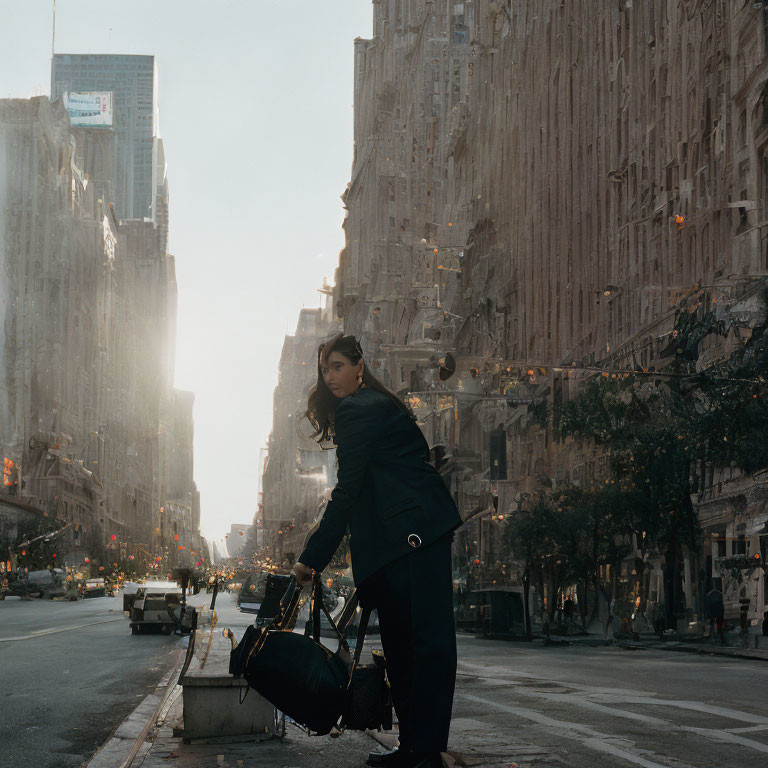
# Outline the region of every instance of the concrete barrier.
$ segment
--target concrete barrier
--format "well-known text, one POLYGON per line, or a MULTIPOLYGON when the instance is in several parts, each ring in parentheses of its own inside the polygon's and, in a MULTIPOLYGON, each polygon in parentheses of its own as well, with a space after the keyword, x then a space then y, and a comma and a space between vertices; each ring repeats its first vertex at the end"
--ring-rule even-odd
POLYGON ((198 632, 196 655, 180 682, 183 688, 183 740, 188 743, 193 740, 217 737, 238 737, 249 736, 270 738, 275 734, 274 707, 254 690, 249 690, 246 680, 230 675, 228 669, 231 644, 228 638, 223 637, 221 629, 215 627, 198 632))

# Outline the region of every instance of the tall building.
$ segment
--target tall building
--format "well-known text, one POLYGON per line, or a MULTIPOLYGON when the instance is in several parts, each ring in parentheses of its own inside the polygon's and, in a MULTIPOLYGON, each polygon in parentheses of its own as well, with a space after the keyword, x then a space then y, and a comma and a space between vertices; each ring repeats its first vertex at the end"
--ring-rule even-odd
POLYGON ((227 537, 227 550, 230 557, 240 557, 245 547, 246 539, 252 524, 232 524, 227 537))
POLYGON ((335 450, 322 450, 310 436, 312 429, 304 417, 309 389, 315 384, 317 375, 316 357, 319 344, 339 331, 333 316, 333 304, 327 284, 322 290, 327 299, 322 307, 301 309, 295 334, 285 336, 279 367, 278 385, 274 393, 273 425, 268 444, 268 454, 262 477, 263 501, 260 511, 264 542, 273 548, 273 555, 277 558, 300 552, 307 534, 318 518, 324 498, 336 482, 335 450))
MULTIPOLYGON (((116 213, 119 219, 157 218, 154 198, 157 186, 164 182, 156 177, 163 172, 162 150, 158 148, 158 74, 154 56, 84 54, 55 54, 52 64, 51 98, 55 99, 68 94, 111 94, 111 128, 114 138, 114 168, 116 213)), ((78 124, 82 109, 75 114, 70 106, 70 114, 74 124, 78 124)), ((108 117, 100 123, 103 129, 110 130, 108 117)))
MULTIPOLYGON (((167 226, 161 222, 119 220, 110 201, 112 144, 108 133, 97 127, 73 126, 62 101, 37 98, 29 100, 0 100, 0 452, 4 470, 0 494, 39 511, 39 515, 68 524, 58 541, 61 561, 82 563, 84 557, 118 567, 139 566, 161 557, 163 567, 199 560, 199 495, 193 479, 193 394, 173 389, 176 304, 175 260, 167 251, 167 226)), ((167 201, 164 178, 157 183, 158 200, 167 201)))
MULTIPOLYGON (((367 362, 379 378, 408 399, 430 444, 441 447, 441 469, 467 523, 455 538, 455 580, 499 584, 510 574, 502 555, 503 524, 532 494, 553 498, 564 488, 596 488, 613 480, 607 453, 586 441, 558 439, 543 415, 572 398, 594 373, 627 370, 664 371, 683 354, 675 325, 681 316, 705 329, 690 354, 697 373, 722 362, 757 336, 765 321, 765 302, 760 298, 768 277, 768 96, 763 75, 768 54, 764 3, 690 2, 688 13, 671 13, 668 3, 574 3, 478 0, 438 3, 427 0, 373 0, 373 37, 355 40, 355 144, 351 179, 344 194, 346 242, 337 271, 333 305, 344 330, 360 336, 367 362)), ((761 621, 768 604, 768 580, 754 562, 768 536, 766 469, 750 475, 714 463, 705 469, 693 501, 703 532, 700 552, 680 555, 687 619, 701 610, 700 597, 720 578, 729 621, 748 603, 750 621, 761 621)), ((632 604, 641 588, 650 605, 665 598, 661 559, 654 556, 640 569, 632 557, 622 566, 620 599, 632 604)), ((270 511, 265 483, 265 527, 270 511)))

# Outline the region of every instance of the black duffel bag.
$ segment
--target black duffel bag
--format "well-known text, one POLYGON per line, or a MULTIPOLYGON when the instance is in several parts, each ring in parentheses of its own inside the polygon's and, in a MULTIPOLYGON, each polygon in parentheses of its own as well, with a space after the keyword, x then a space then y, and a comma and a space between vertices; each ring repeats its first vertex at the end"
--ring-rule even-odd
POLYGON ((243 674, 249 685, 278 709, 300 724, 321 735, 328 734, 342 717, 342 727, 361 730, 392 727, 392 707, 383 654, 374 653, 374 665, 360 665, 359 661, 370 612, 368 608, 362 611, 354 660, 350 658, 349 647, 343 633, 354 615, 358 596, 353 592, 338 625, 334 622, 323 603, 320 577, 316 574, 312 592, 312 637, 291 632, 298 609, 301 591, 294 580, 281 601, 279 613, 267 627, 249 627, 240 643, 230 654, 230 673, 243 674), (339 648, 334 654, 320 643, 321 611, 339 638, 339 648))
POLYGON ((229 673, 236 677, 241 677, 244 672, 248 654, 260 637, 261 629, 253 625, 249 625, 246 629, 243 636, 240 641, 232 650, 230 654, 229 667, 229 673))
POLYGON ((250 686, 282 712, 298 723, 321 735, 328 734, 344 711, 349 681, 351 660, 348 645, 324 606, 320 578, 315 578, 312 594, 312 614, 315 627, 315 638, 294 633, 289 628, 299 607, 300 590, 292 586, 293 594, 269 626, 256 630, 255 641, 247 652, 243 675, 250 686), (334 654, 319 642, 320 614, 322 610, 339 636, 339 648, 334 654))

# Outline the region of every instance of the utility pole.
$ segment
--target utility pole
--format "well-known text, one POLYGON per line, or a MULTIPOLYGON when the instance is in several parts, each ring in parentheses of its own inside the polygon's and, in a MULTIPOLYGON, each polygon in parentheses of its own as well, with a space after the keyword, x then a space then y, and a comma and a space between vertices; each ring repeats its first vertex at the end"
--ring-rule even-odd
POLYGON ((56 18, 56 0, 53 0, 53 8, 52 31, 51 63, 51 72, 50 97, 52 100, 54 96, 54 68, 55 42, 56 18))

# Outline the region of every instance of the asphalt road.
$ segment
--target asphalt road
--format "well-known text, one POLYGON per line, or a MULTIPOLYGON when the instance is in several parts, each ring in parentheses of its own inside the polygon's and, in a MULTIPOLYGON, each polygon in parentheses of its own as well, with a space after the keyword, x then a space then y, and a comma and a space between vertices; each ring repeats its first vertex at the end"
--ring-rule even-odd
MULTIPOLYGON (((450 749, 478 768, 534 767, 617 768, 622 765, 649 768, 764 768, 768 762, 768 663, 649 650, 628 651, 612 647, 532 647, 525 644, 481 639, 459 634, 459 666, 450 749)), ((0 601, 0 768, 76 768, 86 761, 182 655, 182 639, 160 635, 131 636, 119 599, 98 598, 77 603, 0 601)), ((218 627, 230 626, 238 636, 254 616, 237 612, 233 596, 221 594, 217 600, 218 627)))
POLYGON ((661 651, 631 651, 610 647, 568 647, 532 648, 524 644, 479 639, 459 634, 459 670, 450 748, 464 756, 469 764, 492 768, 508 768, 512 764, 538 767, 612 768, 620 766, 669 767, 765 768, 768 764, 768 663, 661 651))
POLYGON ((23 601, 9 598, 0 602, 0 764, 4 768, 77 768, 92 755, 182 655, 181 637, 157 634, 132 636, 122 609, 122 597, 114 598, 95 598, 71 603, 45 600, 23 601))

